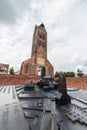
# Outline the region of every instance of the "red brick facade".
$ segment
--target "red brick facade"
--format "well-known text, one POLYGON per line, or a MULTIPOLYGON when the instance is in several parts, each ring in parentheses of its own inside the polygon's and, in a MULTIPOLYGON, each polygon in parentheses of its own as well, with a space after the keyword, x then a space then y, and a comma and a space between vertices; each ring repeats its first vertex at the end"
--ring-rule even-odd
POLYGON ((36 82, 41 78, 39 76, 35 77, 31 77, 24 75, 16 75, 4 74, 0 74, 0 85, 22 85, 20 84, 24 85, 22 84, 27 84, 31 82, 31 81, 36 82))
MULTIPOLYGON (((38 76, 34 77, 36 76, 32 77, 21 75, 8 75, 4 74, 3 76, 1 73, 0 78, 0 85, 17 85, 30 83, 31 81, 36 82, 41 78, 38 76)), ((67 78, 66 82, 67 80, 67 86, 69 87, 73 87, 82 89, 86 89, 87 91, 87 78, 67 78)))
POLYGON ((31 58, 23 62, 21 66, 20 74, 25 75, 32 76, 36 76, 40 73, 38 73, 40 68, 43 67, 45 67, 46 75, 52 75, 54 74, 54 70, 53 67, 49 61, 48 62, 47 55, 47 33, 44 25, 42 24, 39 26, 35 26, 34 34, 33 37, 32 50, 31 54, 31 58))
POLYGON ((87 91, 87 77, 82 77, 84 78, 76 77, 78 78, 74 77, 76 78, 67 78, 67 86, 69 86, 82 89, 86 89, 87 91))

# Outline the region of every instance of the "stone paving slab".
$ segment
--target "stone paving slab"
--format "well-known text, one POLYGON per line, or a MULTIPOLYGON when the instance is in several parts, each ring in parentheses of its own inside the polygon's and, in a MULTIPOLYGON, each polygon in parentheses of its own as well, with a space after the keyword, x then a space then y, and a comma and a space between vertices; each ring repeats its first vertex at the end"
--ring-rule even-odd
POLYGON ((29 127, 26 121, 21 107, 17 98, 16 92, 15 90, 15 86, 1 86, 0 88, 2 88, 0 92, 0 130, 29 130, 29 127))

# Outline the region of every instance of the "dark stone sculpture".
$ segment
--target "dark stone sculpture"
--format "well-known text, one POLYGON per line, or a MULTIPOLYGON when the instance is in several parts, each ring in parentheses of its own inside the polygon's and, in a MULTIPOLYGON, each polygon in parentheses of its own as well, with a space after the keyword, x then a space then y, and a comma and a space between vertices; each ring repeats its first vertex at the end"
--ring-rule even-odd
POLYGON ((58 84, 59 92, 63 93, 61 94, 66 94, 67 92, 67 91, 66 78, 64 74, 61 72, 60 73, 58 79, 58 84))
POLYGON ((67 93, 66 77, 65 76, 61 71, 60 74, 58 78, 58 93, 56 99, 55 97, 56 104, 61 106, 62 105, 66 105, 70 103, 71 101, 70 97, 67 93))

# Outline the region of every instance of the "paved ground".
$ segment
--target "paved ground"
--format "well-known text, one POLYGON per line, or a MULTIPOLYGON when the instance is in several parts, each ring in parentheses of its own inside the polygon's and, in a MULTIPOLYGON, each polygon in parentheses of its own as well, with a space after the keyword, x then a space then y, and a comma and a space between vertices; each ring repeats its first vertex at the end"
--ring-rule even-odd
MULTIPOLYGON (((75 89, 71 89, 71 91, 68 91, 68 93, 71 97, 80 101, 86 104, 87 106, 87 90, 83 90, 75 89)), ((69 90, 69 89, 68 88, 68 90, 69 90)))
POLYGON ((27 123, 24 117, 23 112, 18 101, 15 89, 15 86, 0 86, 0 130, 29 130, 28 124, 27 123))

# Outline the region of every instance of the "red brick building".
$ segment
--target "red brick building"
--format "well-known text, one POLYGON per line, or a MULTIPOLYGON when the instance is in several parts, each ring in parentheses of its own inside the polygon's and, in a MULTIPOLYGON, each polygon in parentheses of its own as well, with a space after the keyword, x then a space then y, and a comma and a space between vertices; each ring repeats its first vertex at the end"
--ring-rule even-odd
POLYGON ((48 61, 47 56, 47 33, 44 25, 43 23, 39 26, 36 25, 35 28, 33 36, 32 48, 31 57, 32 58, 28 59, 22 63, 21 67, 20 74, 24 75, 33 76, 41 75, 40 72, 41 68, 44 67, 45 67, 45 71, 46 75, 52 75, 54 74, 54 70, 52 64, 48 61))
POLYGON ((0 74, 8 74, 9 66, 9 64, 6 64, 0 63, 0 74))

